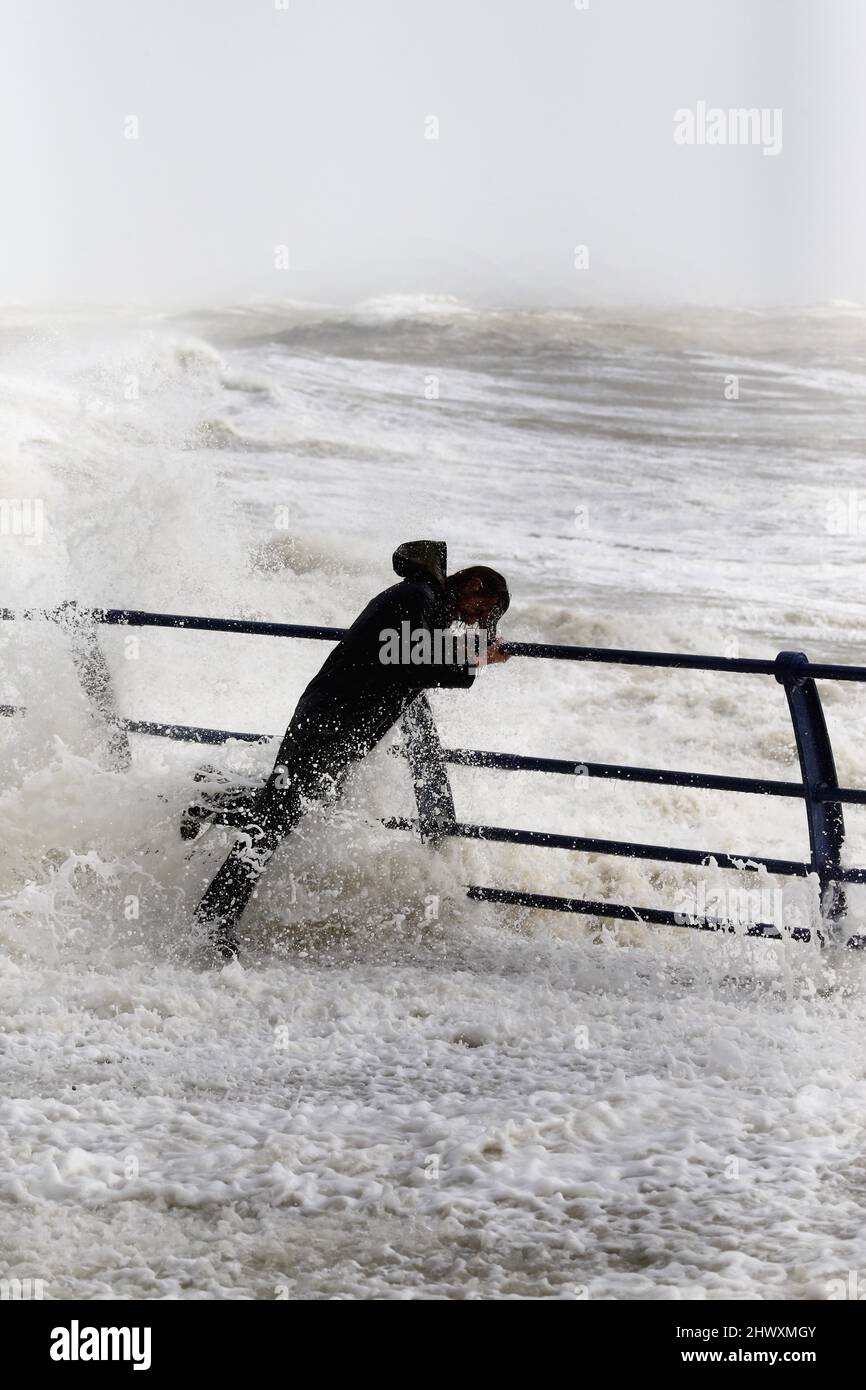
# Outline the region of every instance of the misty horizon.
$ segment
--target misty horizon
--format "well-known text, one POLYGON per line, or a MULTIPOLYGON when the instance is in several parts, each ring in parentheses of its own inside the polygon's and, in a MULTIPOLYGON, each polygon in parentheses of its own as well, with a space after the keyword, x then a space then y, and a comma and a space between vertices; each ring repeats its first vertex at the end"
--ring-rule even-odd
POLYGON ((165 0, 141 9, 125 0, 111 8, 86 0, 73 12, 50 0, 36 11, 10 13, 0 89, 6 136, 0 159, 8 212, 0 237, 0 302, 7 305, 153 305, 167 308, 283 300, 347 306, 387 293, 450 295, 478 304, 525 308, 603 305, 797 305, 866 302, 863 186, 856 176, 865 102, 855 62, 866 35, 866 16, 853 0, 840 0, 818 12, 804 0, 694 4, 677 0, 646 8, 634 0, 591 0, 587 9, 564 0, 541 9, 516 0, 465 6, 446 0, 432 13, 421 1, 273 0, 248 9, 226 0, 178 11, 165 0), (738 113, 757 116, 752 142, 738 143, 738 113), (696 114, 696 134, 683 136, 684 112, 696 114))

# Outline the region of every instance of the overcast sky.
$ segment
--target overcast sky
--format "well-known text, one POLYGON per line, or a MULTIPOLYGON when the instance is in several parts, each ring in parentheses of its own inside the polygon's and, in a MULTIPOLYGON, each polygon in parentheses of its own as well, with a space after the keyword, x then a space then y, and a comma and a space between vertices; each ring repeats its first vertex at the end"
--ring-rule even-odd
POLYGON ((394 290, 445 292, 496 302, 572 303, 661 300, 746 303, 866 300, 866 4, 859 0, 592 0, 584 11, 571 0, 24 0, 2 0, 3 42, 0 58, 0 302, 206 303, 257 297, 350 300, 394 290), (673 112, 702 102, 714 107, 782 108, 782 153, 767 157, 759 146, 677 145, 673 112), (589 268, 574 269, 574 246, 588 246, 589 268), (289 269, 275 268, 275 246, 288 246, 289 269), (429 115, 439 120, 439 140, 425 139, 429 115))

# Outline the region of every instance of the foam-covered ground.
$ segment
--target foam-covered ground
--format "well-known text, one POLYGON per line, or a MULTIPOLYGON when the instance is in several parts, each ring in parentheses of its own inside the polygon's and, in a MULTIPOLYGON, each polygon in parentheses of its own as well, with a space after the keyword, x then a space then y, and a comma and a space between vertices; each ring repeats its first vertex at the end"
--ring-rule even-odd
MULTIPOLYGON (((835 949, 589 921, 467 902, 465 883, 495 884, 689 911, 698 892, 750 888, 789 926, 817 922, 814 883, 637 861, 454 840, 436 853, 378 825, 381 815, 412 811, 404 763, 381 749, 355 773, 337 810, 309 817, 275 860, 244 920, 244 964, 207 970, 189 915, 223 848, 216 829, 190 847, 176 833, 203 750, 134 737, 132 767, 116 771, 78 688, 65 633, 37 622, 3 624, 0 700, 28 711, 0 721, 0 863, 3 1056, 0 1072, 0 1276, 44 1278, 48 1297, 368 1297, 825 1298, 865 1262, 862 1156, 864 990, 860 957, 835 949)), ((42 501, 41 535, 3 534, 3 604, 92 603, 342 624, 388 579, 390 549, 416 533, 448 536, 454 563, 499 563, 513 584, 507 636, 761 656, 800 646, 817 658, 860 659, 865 615, 855 576, 859 536, 832 521, 857 498, 856 422, 864 393, 857 310, 805 317, 478 315, 461 305, 385 301, 351 316, 280 310, 186 321, 8 320, 0 333, 0 494, 42 501), (724 401, 724 374, 740 369, 742 400, 724 401), (439 376, 439 401, 424 396, 430 371, 439 376)), ((483 676, 470 696, 436 695, 436 714, 446 743, 564 757, 796 778, 796 757, 781 689, 772 680, 516 660, 483 676)), ((801 806, 792 801, 454 769, 461 819, 798 859, 808 853, 801 806)), ((132 717, 277 733, 325 650, 319 644, 115 628, 103 637, 122 712, 132 717)), ((866 780, 864 708, 856 687, 822 689, 843 783, 866 780)), ((263 773, 274 749, 232 744, 206 754, 228 776, 263 773)), ((862 815, 850 808, 848 860, 866 863, 862 815)), ((847 930, 866 930, 862 892, 852 891, 847 930)))
POLYGON ((452 919, 438 932, 383 927, 366 951, 349 942, 329 955, 232 967, 215 976, 154 962, 70 973, 67 965, 5 964, 4 1150, 0 1242, 13 1267, 45 1277, 52 1297, 358 1297, 827 1298, 835 1278, 864 1264, 862 1165, 858 1165, 866 1089, 861 1053, 863 1004, 755 959, 748 947, 705 944, 671 954, 656 943, 624 945, 452 919))

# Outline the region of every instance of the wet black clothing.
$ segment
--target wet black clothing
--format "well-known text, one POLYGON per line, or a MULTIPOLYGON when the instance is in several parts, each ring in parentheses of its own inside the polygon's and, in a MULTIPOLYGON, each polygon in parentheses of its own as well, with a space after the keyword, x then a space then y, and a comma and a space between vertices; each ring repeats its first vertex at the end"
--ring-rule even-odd
MULTIPOLYGON (((448 603, 443 585, 414 577, 392 586, 370 602, 303 692, 280 747, 272 774, 257 798, 243 834, 199 903, 198 918, 216 928, 217 935, 229 941, 262 871, 280 841, 293 829, 310 803, 336 798, 351 763, 364 757, 375 746, 425 688, 467 688, 473 684, 476 669, 466 664, 433 659, 423 664, 381 661, 385 633, 431 634, 431 658, 445 655, 433 636, 449 629, 448 603)), ((227 823, 238 823, 246 803, 238 802, 241 814, 227 823)))
POLYGON ((410 633, 445 631, 450 627, 445 591, 430 582, 405 580, 380 593, 365 608, 304 691, 297 706, 293 723, 315 723, 320 737, 329 737, 332 730, 341 739, 348 731, 367 751, 391 728, 407 705, 424 689, 441 686, 467 688, 474 682, 474 669, 463 664, 389 664, 382 661, 383 632, 401 632, 403 623, 408 623, 410 633))

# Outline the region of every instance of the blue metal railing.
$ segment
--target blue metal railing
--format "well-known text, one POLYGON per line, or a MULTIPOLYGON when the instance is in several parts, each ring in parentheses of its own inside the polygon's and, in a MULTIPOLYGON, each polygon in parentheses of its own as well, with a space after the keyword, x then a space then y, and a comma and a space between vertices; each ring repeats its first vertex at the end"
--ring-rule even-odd
MULTIPOLYGON (((819 679, 866 682, 866 667, 809 662, 803 653, 781 652, 773 661, 531 643, 506 642, 503 649, 515 656, 774 677, 784 687, 800 763, 801 781, 749 778, 602 763, 586 763, 481 750, 441 748, 429 709, 404 720, 404 735, 418 806, 418 819, 388 818, 382 822, 387 828, 416 830, 435 843, 449 836, 700 866, 711 860, 724 869, 760 868, 779 876, 817 875, 828 933, 846 911, 843 883, 866 883, 866 869, 841 865, 844 832, 843 803, 866 805, 866 789, 839 787, 831 746, 815 681, 819 679), (804 800, 810 843, 810 859, 802 861, 586 837, 457 822, 445 764, 588 777, 804 800)), ((273 735, 124 719, 116 713, 107 665, 96 637, 97 625, 175 628, 188 630, 340 641, 346 629, 248 620, 152 613, 133 609, 81 609, 71 602, 52 610, 0 611, 0 620, 47 618, 67 625, 74 639, 73 651, 82 684, 111 730, 117 755, 128 758, 128 733, 147 734, 204 744, 265 741, 273 735)), ((703 930, 737 931, 737 925, 720 919, 693 921, 678 912, 469 884, 466 892, 473 899, 703 930)), ((747 935, 779 938, 783 935, 773 923, 751 923, 744 928, 747 935)), ((800 926, 785 934, 797 940, 810 940, 810 929, 800 926)), ((866 946, 866 935, 848 939, 849 946, 866 946)), ((14 706, 0 706, 0 715, 24 712, 14 706)))

